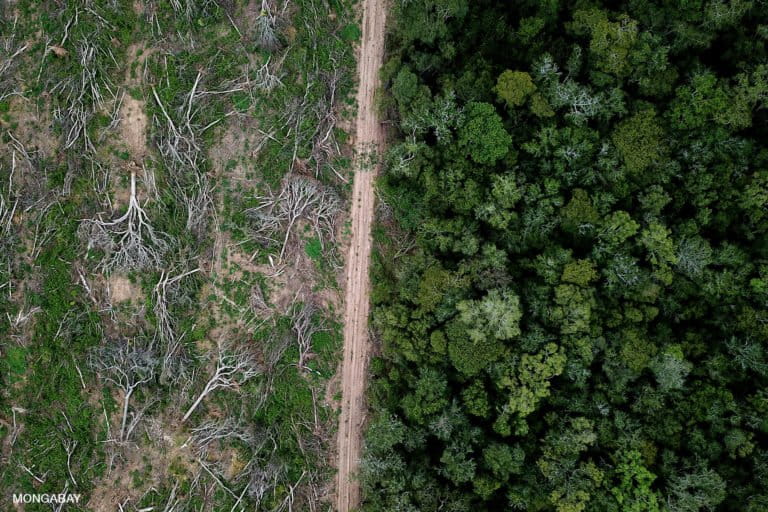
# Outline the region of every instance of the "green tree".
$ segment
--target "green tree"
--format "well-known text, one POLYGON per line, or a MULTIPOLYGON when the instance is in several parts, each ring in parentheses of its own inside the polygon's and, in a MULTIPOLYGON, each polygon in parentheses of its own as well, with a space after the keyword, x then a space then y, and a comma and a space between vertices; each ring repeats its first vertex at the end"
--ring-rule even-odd
POLYGON ((636 175, 642 172, 652 165, 658 163, 666 152, 663 129, 659 124, 656 118, 656 111, 652 108, 647 108, 638 112, 631 117, 618 124, 611 137, 628 170, 631 174, 636 175))
POLYGON ((511 144, 511 138, 505 129, 501 119, 492 105, 485 103, 472 102, 466 106, 465 122, 459 129, 458 144, 469 154, 473 161, 479 164, 493 164, 506 155, 511 144))
POLYGON ((703 510, 712 509, 722 502, 726 494, 726 482, 714 471, 707 468, 701 468, 692 472, 673 475, 670 479, 669 486, 669 511, 674 512, 697 512, 703 510))
POLYGON ((518 297, 507 290, 491 290, 482 300, 467 300, 458 302, 456 306, 458 313, 457 317, 448 330, 449 344, 448 350, 451 361, 458 370, 467 375, 474 375, 499 358, 503 352, 505 346, 500 342, 517 337, 520 333, 519 322, 522 315, 518 297))
POLYGON ((499 76, 494 90, 500 99, 506 102, 508 106, 513 107, 521 106, 530 95, 537 90, 529 73, 518 71, 506 70, 499 76))
POLYGON ((549 343, 539 352, 535 354, 523 354, 519 363, 499 381, 500 385, 509 389, 510 397, 504 411, 506 415, 515 415, 517 419, 517 429, 519 433, 526 431, 525 424, 522 420, 534 411, 541 400, 550 395, 550 380, 562 373, 565 366, 566 358, 562 350, 553 343, 549 343))
POLYGON ((426 423, 427 419, 440 411, 448 405, 448 385, 444 375, 432 368, 422 368, 420 372, 413 391, 404 397, 402 401, 402 407, 406 417, 418 423, 426 423))
POLYGON ((638 37, 638 23, 626 15, 619 15, 615 21, 610 21, 607 12, 597 9, 575 11, 574 20, 571 26, 578 33, 586 32, 591 36, 589 49, 595 60, 596 68, 603 72, 621 76, 629 75, 630 69, 629 54, 638 37))
POLYGON ((628 512, 657 512, 661 511, 659 495, 650 487, 657 477, 643 465, 640 452, 636 450, 621 451, 617 456, 616 474, 619 479, 617 485, 611 488, 611 492, 620 506, 620 510, 628 512))

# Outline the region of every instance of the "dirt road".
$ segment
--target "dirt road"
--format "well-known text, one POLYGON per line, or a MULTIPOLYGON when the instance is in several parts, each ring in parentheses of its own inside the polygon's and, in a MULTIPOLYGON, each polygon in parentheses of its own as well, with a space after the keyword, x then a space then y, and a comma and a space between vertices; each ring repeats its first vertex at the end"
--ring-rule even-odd
POLYGON ((358 506, 360 501, 360 487, 356 479, 361 452, 362 436, 361 430, 365 412, 364 397, 369 346, 368 331, 369 297, 369 264, 371 248, 371 227, 374 210, 374 179, 379 167, 372 167, 370 158, 365 158, 373 151, 378 151, 383 141, 383 132, 376 115, 374 96, 378 83, 379 70, 383 62, 386 9, 386 0, 363 0, 362 41, 358 58, 359 87, 357 94, 357 114, 355 136, 357 159, 351 207, 351 242, 346 261, 344 332, 344 344, 342 370, 342 400, 338 439, 338 471, 336 493, 338 512, 348 512, 358 506))

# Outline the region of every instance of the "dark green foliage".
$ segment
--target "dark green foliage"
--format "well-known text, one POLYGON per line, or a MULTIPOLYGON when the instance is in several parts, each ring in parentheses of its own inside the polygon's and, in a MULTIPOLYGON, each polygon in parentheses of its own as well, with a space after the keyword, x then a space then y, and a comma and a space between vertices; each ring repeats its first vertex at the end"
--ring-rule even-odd
POLYGON ((391 95, 384 101, 399 124, 402 140, 390 150, 382 186, 401 228, 415 238, 416 246, 405 255, 381 241, 376 259, 373 321, 383 343, 370 395, 375 410, 364 467, 365 511, 435 510, 624 511, 764 510, 768 499, 768 401, 768 350, 766 346, 768 155, 766 49, 767 8, 759 2, 571 2, 438 2, 414 0, 396 3, 385 81, 391 95))

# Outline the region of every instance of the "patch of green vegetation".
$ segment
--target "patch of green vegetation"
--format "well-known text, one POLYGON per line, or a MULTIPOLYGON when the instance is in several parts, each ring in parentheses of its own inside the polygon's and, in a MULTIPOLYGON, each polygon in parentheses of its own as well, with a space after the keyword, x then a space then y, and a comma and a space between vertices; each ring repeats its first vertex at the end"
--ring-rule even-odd
POLYGON ((306 253, 312 260, 316 262, 320 262, 322 257, 322 244, 319 238, 315 237, 311 237, 305 241, 304 248, 306 253))
POLYGON ((7 365, 7 369, 11 376, 11 382, 20 375, 23 375, 26 369, 26 361, 27 351, 24 347, 14 346, 10 346, 5 350, 4 364, 7 365))
POLYGON ((360 40, 362 33, 358 25, 356 24, 348 24, 342 29, 340 33, 340 37, 344 40, 350 42, 355 42, 360 40))

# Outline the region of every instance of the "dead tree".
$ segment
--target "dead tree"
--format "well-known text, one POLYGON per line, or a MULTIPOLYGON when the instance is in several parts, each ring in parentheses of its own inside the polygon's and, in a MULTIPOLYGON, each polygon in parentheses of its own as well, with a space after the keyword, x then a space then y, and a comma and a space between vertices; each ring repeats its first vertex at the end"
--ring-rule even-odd
POLYGON ((154 87, 152 88, 153 96, 164 117, 154 117, 154 123, 159 129, 157 146, 161 154, 169 163, 172 170, 183 169, 198 171, 202 160, 202 150, 197 140, 197 131, 194 119, 197 110, 193 108, 195 93, 202 77, 202 73, 198 73, 191 91, 187 96, 187 100, 181 110, 181 119, 178 123, 172 118, 154 87))
POLYGON ((136 174, 131 172, 131 189, 128 207, 126 213, 114 220, 110 221, 87 219, 81 224, 80 233, 81 238, 87 243, 87 249, 96 248, 104 251, 108 255, 99 267, 108 272, 114 270, 136 270, 152 268, 159 268, 164 254, 170 248, 166 235, 155 231, 150 222, 143 206, 138 201, 136 189, 136 174))
POLYGON ((279 42, 276 31, 277 25, 277 17, 272 11, 269 0, 262 0, 261 7, 261 11, 255 25, 255 43, 261 48, 268 51, 275 51, 279 46, 279 42))
MULTIPOLYGON (((81 72, 73 74, 62 80, 57 80, 50 92, 60 98, 60 104, 53 110, 54 118, 63 128, 65 150, 79 145, 87 153, 95 153, 95 147, 90 137, 88 128, 91 121, 99 111, 111 110, 107 106, 118 99, 117 89, 109 78, 111 69, 117 67, 117 61, 109 45, 102 43, 112 38, 108 35, 117 29, 90 7, 83 9, 76 7, 72 17, 66 24, 61 42, 57 45, 46 45, 45 55, 54 54, 59 58, 67 57, 67 52, 63 47, 69 37, 70 30, 82 22, 87 23, 89 27, 89 37, 83 37, 75 43, 75 55, 81 72)), ((40 73, 44 69, 41 63, 40 73)))
POLYGON ((292 330, 294 334, 299 353, 296 365, 302 372, 311 371, 306 362, 313 356, 312 351, 312 338, 320 329, 315 320, 316 307, 313 303, 309 302, 293 308, 291 319, 292 330))
POLYGON ((248 430, 237 420, 230 416, 223 420, 208 420, 191 430, 191 435, 190 442, 194 449, 197 457, 204 458, 208 448, 213 443, 237 440, 248 446, 253 446, 255 439, 253 433, 248 430))
POLYGON ((8 184, 5 192, 0 186, 0 247, 3 253, 10 254, 9 249, 6 245, 12 240, 12 236, 14 232, 13 220, 18 206, 18 198, 14 197, 13 176, 15 169, 15 153, 13 156, 14 165, 9 174, 8 180, 8 184))
POLYGON ((271 310, 270 306, 266 302, 261 288, 258 284, 253 286, 251 290, 251 294, 249 300, 250 306, 253 311, 258 314, 270 314, 271 310))
POLYGON ((177 384, 182 378, 186 377, 186 367, 190 359, 187 354, 182 342, 183 337, 186 333, 176 334, 176 321, 169 309, 169 296, 178 293, 179 284, 181 280, 200 271, 200 267, 173 277, 163 269, 153 292, 154 304, 153 310, 156 322, 155 340, 160 346, 162 353, 159 379, 161 384, 177 384))
POLYGON ((155 354, 142 343, 136 340, 131 341, 121 341, 110 343, 91 353, 89 360, 90 366, 101 378, 112 384, 123 393, 123 402, 120 428, 118 441, 122 443, 128 441, 133 430, 146 408, 133 413, 130 428, 127 428, 130 412, 130 404, 132 396, 136 390, 150 382, 154 379, 158 362, 155 354))
POLYGON ((66 465, 68 473, 74 487, 77 487, 77 482, 71 470, 71 462, 72 456, 77 448, 78 444, 77 440, 73 438, 75 432, 65 412, 61 411, 66 423, 67 429, 60 429, 63 434, 61 441, 67 457, 66 465))
POLYGON ((277 70, 280 66, 271 66, 271 56, 264 62, 265 63, 256 70, 254 82, 255 87, 264 91, 269 92, 278 87, 283 85, 277 70))
POLYGON ((208 395, 218 389, 237 389, 246 382, 262 373, 251 354, 242 347, 237 348, 218 346, 216 357, 216 368, 213 374, 209 379, 201 392, 182 418, 182 422, 186 421, 208 395))
POLYGON ((206 104, 203 100, 212 96, 227 95, 235 92, 239 92, 249 88, 250 81, 245 76, 241 82, 224 84, 220 89, 210 90, 204 89, 202 82, 203 72, 198 72, 190 90, 185 96, 184 102, 174 109, 164 104, 154 87, 152 89, 154 99, 161 111, 162 116, 155 116, 152 121, 158 129, 158 136, 157 147, 164 158, 170 165, 172 172, 191 171, 199 171, 204 160, 204 154, 198 139, 206 131, 219 123, 228 116, 234 115, 236 111, 231 111, 222 117, 204 125, 198 121, 198 114, 205 109, 206 104))
POLYGON ((184 20, 188 23, 192 23, 195 19, 203 18, 210 16, 219 5, 216 0, 170 0, 170 4, 176 17, 184 20))
POLYGON ((335 138, 335 130, 337 121, 336 114, 336 92, 343 75, 342 67, 337 66, 331 71, 317 72, 319 82, 325 84, 325 93, 312 108, 317 121, 315 130, 310 139, 312 147, 311 157, 315 164, 315 172, 317 177, 322 166, 331 160, 335 156, 340 154, 340 147, 335 138))
POLYGON ((29 44, 19 45, 16 40, 16 29, 18 18, 14 18, 13 24, 9 28, 5 35, 0 38, 0 52, 3 56, 0 60, 0 101, 4 100, 10 96, 15 95, 20 95, 21 91, 16 86, 16 82, 14 75, 19 63, 18 57, 28 48, 29 44))
POLYGON ((176 496, 177 490, 179 485, 179 481, 176 481, 171 491, 168 499, 163 509, 162 508, 163 512, 178 512, 182 509, 179 506, 179 500, 176 496))
MULTIPOLYGON (((172 190, 178 201, 185 205, 187 210, 187 229, 201 237, 205 230, 213 202, 212 194, 213 188, 207 175, 204 171, 204 152, 198 138, 206 131, 220 122, 222 117, 204 126, 197 121, 198 113, 205 108, 205 103, 201 100, 211 95, 226 94, 242 90, 246 86, 241 84, 215 91, 205 91, 200 88, 203 75, 200 71, 183 103, 176 109, 172 109, 163 103, 155 88, 152 89, 154 99, 161 111, 162 116, 154 116, 153 121, 158 133, 156 143, 169 171, 169 176, 172 186, 172 190)), ((234 114, 234 110, 223 117, 234 114)))
POLYGON ((275 237, 282 233, 282 239, 279 260, 283 260, 294 227, 299 219, 304 219, 310 222, 323 246, 324 240, 333 239, 333 228, 336 216, 341 208, 341 202, 337 194, 315 181, 299 176, 288 176, 279 193, 256 198, 262 203, 254 208, 247 209, 245 213, 253 220, 253 232, 256 239, 265 245, 276 243, 275 237))
MULTIPOLYGON (((12 292, 12 272, 13 256, 14 252, 13 248, 16 241, 17 231, 13 221, 18 207, 19 201, 14 192, 14 186, 13 182, 16 163, 15 152, 12 155, 12 165, 8 177, 8 183, 5 191, 0 184, 0 290, 6 293, 6 287, 9 298, 12 292)), ((18 311, 18 320, 22 319, 22 311, 18 311)), ((8 316, 10 322, 10 314, 6 313, 8 316)))
POLYGON ((282 109, 284 122, 282 128, 288 130, 292 137, 293 157, 290 170, 293 172, 299 148, 307 145, 311 146, 310 161, 314 164, 315 178, 325 169, 329 168, 342 181, 347 181, 332 165, 332 159, 340 154, 340 147, 335 138, 335 129, 337 122, 337 111, 336 106, 338 88, 350 78, 342 66, 336 65, 337 55, 332 54, 327 57, 334 64, 325 70, 317 56, 317 52, 313 52, 311 62, 307 62, 303 65, 309 70, 304 95, 288 96, 282 109), (306 122, 309 118, 313 122, 306 122))
POLYGON ((282 483, 287 472, 287 468, 284 464, 279 462, 274 454, 266 464, 259 463, 261 462, 255 458, 251 460, 246 468, 249 478, 247 489, 248 496, 254 504, 254 508, 258 510, 262 502, 267 495, 275 490, 282 483))
POLYGON ((212 187, 206 174, 197 174, 195 177, 195 184, 191 192, 184 190, 182 192, 183 201, 186 206, 187 214, 186 228, 199 239, 203 237, 207 229, 209 218, 209 212, 213 212, 213 202, 212 187))

